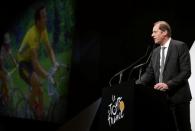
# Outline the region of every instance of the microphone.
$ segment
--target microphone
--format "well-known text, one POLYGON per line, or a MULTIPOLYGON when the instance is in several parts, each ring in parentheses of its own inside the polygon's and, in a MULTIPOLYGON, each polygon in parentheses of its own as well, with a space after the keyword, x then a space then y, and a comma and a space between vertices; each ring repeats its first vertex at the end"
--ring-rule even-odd
MULTIPOLYGON (((143 54, 145 55, 141 57, 136 61, 130 65, 125 68, 114 75, 113 75, 109 81, 110 88, 112 85, 111 83, 114 78, 119 75, 119 84, 120 84, 122 80, 123 72, 124 72, 134 66, 138 63, 144 58, 146 57, 148 53, 150 48, 152 47, 150 46, 148 46, 145 54, 143 54)), ((144 64, 144 63, 143 62, 143 64, 144 64)))
POLYGON ((133 67, 130 72, 129 74, 128 81, 129 81, 134 70, 140 68, 139 72, 139 79, 140 81, 142 70, 142 68, 140 67, 142 67, 148 64, 151 57, 154 49, 156 47, 154 44, 152 47, 152 50, 147 59, 146 62, 140 64, 133 67))

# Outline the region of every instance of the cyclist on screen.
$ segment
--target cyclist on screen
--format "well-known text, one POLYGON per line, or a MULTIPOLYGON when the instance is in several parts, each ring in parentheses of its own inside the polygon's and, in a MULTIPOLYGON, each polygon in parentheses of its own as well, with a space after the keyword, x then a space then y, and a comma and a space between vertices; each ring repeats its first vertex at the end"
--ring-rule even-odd
POLYGON ((6 105, 8 103, 9 99, 9 91, 8 84, 9 86, 8 81, 8 72, 6 68, 4 63, 5 63, 6 60, 9 56, 11 59, 11 60, 16 67, 17 65, 16 61, 12 54, 12 51, 10 47, 10 41, 11 43, 10 34, 7 32, 6 32, 3 37, 3 43, 1 44, 0 55, 0 83, 1 81, 0 95, 2 104, 6 105))
POLYGON ((56 62, 55 55, 51 46, 48 39, 48 34, 46 26, 47 19, 46 8, 43 6, 36 10, 35 15, 35 23, 27 32, 24 37, 21 45, 18 51, 19 72, 20 75, 23 80, 31 87, 30 100, 30 104, 35 112, 37 120, 38 119, 43 119, 44 115, 43 106, 43 91, 42 91, 40 78, 46 78, 50 75, 49 74, 42 66, 39 61, 38 55, 40 44, 44 43, 43 44, 47 51, 49 57, 54 66, 58 66, 58 63, 56 62))

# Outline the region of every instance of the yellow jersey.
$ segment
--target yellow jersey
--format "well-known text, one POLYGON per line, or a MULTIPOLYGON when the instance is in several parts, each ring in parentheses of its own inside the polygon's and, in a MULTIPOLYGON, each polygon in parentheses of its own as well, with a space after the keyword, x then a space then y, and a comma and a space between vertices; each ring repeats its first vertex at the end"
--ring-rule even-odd
POLYGON ((25 35, 21 45, 19 49, 17 57, 18 61, 31 61, 31 55, 30 51, 33 49, 37 50, 37 52, 40 46, 40 43, 47 43, 49 42, 48 38, 48 34, 47 29, 46 29, 40 33, 38 31, 35 25, 33 26, 29 29, 25 35))

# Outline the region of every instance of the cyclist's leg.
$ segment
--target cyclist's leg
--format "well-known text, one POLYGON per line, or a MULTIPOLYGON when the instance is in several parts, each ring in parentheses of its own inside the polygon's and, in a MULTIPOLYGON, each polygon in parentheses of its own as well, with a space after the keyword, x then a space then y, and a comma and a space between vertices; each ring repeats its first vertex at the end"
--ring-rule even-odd
POLYGON ((31 78, 31 83, 32 89, 31 93, 30 100, 36 113, 36 118, 39 119, 43 119, 44 115, 43 106, 43 93, 41 89, 41 85, 38 75, 34 72, 33 71, 31 78))
POLYGON ((30 90, 29 103, 31 107, 35 112, 36 118, 38 119, 42 119, 43 117, 43 94, 41 90, 41 85, 38 77, 36 73, 34 72, 32 64, 29 62, 20 62, 19 65, 19 71, 20 75, 24 81, 28 84, 31 89, 30 90))
POLYGON ((0 67, 0 73, 1 87, 2 100, 3 104, 7 104, 7 103, 9 100, 9 96, 8 91, 9 93, 8 85, 8 81, 6 72, 0 67))

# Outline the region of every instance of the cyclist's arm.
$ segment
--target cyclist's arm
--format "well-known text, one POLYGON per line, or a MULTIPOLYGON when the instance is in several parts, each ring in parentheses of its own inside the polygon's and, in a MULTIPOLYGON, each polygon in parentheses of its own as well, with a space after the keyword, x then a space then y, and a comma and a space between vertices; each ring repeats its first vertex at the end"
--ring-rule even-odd
POLYGON ((17 62, 11 51, 9 51, 9 55, 13 63, 16 67, 18 66, 17 62))
POLYGON ((48 75, 47 71, 42 67, 38 60, 38 55, 36 51, 36 49, 31 49, 31 58, 34 69, 36 73, 40 76, 44 78, 46 78, 48 75))
POLYGON ((17 62, 13 55, 12 56, 12 52, 11 48, 10 43, 4 43, 2 47, 2 48, 4 51, 5 56, 3 57, 7 58, 5 57, 10 57, 12 62, 15 66, 17 66, 17 62))
POLYGON ((56 65, 57 63, 56 58, 55 60, 55 55, 53 50, 49 43, 45 43, 46 49, 49 56, 53 64, 56 65))

